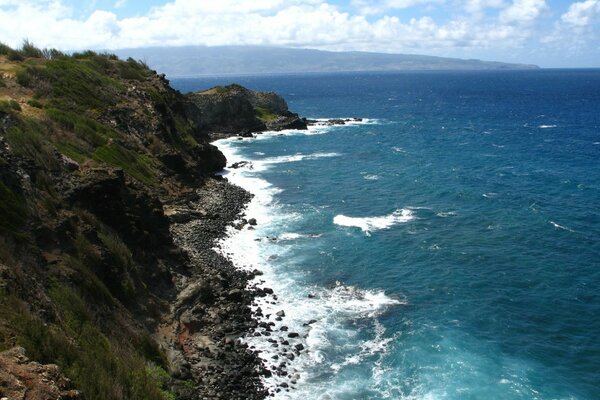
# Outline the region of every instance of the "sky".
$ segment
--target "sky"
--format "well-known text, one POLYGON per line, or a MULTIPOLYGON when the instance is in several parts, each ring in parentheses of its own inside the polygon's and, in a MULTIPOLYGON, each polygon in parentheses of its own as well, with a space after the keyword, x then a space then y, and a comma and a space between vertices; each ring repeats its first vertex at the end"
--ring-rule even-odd
POLYGON ((68 50, 94 49, 99 50, 159 46, 205 45, 267 45, 340 51, 361 51, 416 54, 537 64, 543 67, 600 67, 600 0, 331 0, 327 1, 309 0, 152 0, 148 1, 120 0, 77 1, 73 0, 0 0, 0 41, 17 48, 26 38, 38 46, 68 50))

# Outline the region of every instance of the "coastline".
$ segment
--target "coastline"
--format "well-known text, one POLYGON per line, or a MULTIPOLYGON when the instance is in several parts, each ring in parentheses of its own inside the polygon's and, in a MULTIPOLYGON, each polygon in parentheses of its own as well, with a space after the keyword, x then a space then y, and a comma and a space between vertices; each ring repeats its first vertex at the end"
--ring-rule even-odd
POLYGON ((191 195, 168 207, 166 212, 172 222, 171 233, 176 244, 188 254, 187 269, 178 274, 175 284, 179 293, 171 308, 169 318, 159 328, 158 339, 164 346, 175 377, 192 378, 199 384, 191 398, 263 399, 268 396, 258 377, 266 372, 258 359, 239 338, 252 330, 257 324, 251 315, 249 306, 254 296, 247 288, 248 281, 253 278, 253 273, 239 270, 223 255, 214 250, 214 244, 226 235, 226 230, 242 213, 251 197, 248 192, 224 180, 211 178, 191 195))
MULTIPOLYGON (((250 306, 256 324, 241 340, 261 363, 264 371, 261 380, 269 394, 278 398, 310 398, 315 395, 312 383, 322 374, 337 373, 347 366, 355 364, 366 358, 385 353, 391 338, 385 336, 385 329, 376 318, 391 307, 404 304, 402 300, 392 298, 377 290, 366 290, 339 282, 329 286, 306 285, 285 270, 290 254, 286 253, 296 241, 319 240, 320 234, 311 235, 295 233, 292 221, 301 215, 287 214, 281 209, 274 196, 281 190, 253 173, 274 167, 280 163, 295 162, 340 156, 336 153, 303 154, 248 160, 235 150, 236 137, 212 141, 228 159, 228 166, 222 174, 231 183, 251 192, 252 198, 245 208, 242 220, 227 229, 228 233, 217 242, 216 250, 230 261, 241 273, 251 273, 248 290, 255 295, 250 306), (361 344, 341 359, 331 362, 327 354, 336 335, 353 336, 345 323, 358 318, 368 320, 377 334, 372 340, 361 344), (244 224, 245 219, 256 219, 256 225, 244 224)), ((267 140, 272 137, 300 135, 307 136, 323 134, 336 126, 329 124, 312 125, 307 131, 266 132, 250 140, 267 140)), ((324 395, 333 388, 317 387, 324 395)), ((351 124, 369 124, 375 121, 365 120, 351 124)))

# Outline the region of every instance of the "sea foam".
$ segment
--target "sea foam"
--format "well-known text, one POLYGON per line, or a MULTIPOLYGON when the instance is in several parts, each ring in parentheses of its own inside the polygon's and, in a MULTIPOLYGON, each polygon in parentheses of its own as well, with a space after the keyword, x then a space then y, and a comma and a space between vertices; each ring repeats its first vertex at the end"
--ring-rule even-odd
POLYGON ((388 229, 395 225, 413 220, 415 218, 412 210, 408 209, 399 209, 388 215, 375 217, 351 217, 343 215, 336 215, 333 220, 334 224, 347 227, 358 227, 369 236, 372 231, 388 229))
MULTIPOLYGON (((284 359, 286 363, 287 376, 274 375, 263 378, 263 382, 274 394, 283 382, 289 385, 291 376, 296 383, 295 389, 275 394, 276 399, 301 399, 313 397, 315 388, 311 383, 320 382, 323 375, 338 374, 369 357, 383 357, 387 352, 391 339, 378 319, 388 308, 406 304, 403 299, 390 297, 380 290, 367 290, 337 282, 329 288, 305 284, 286 267, 289 262, 288 252, 299 239, 319 240, 319 233, 303 234, 288 231, 303 216, 287 212, 277 202, 275 196, 280 190, 260 177, 260 170, 244 167, 224 171, 229 181, 253 193, 254 197, 247 207, 245 216, 256 218, 258 223, 254 230, 237 230, 231 227, 228 236, 218 243, 217 250, 229 258, 238 268, 249 270, 258 269, 263 273, 250 282, 251 286, 274 289, 274 296, 257 297, 252 307, 253 311, 262 310, 258 321, 272 323, 272 331, 269 336, 248 336, 243 339, 271 370, 276 370, 284 359), (292 358, 288 357, 300 344, 304 348, 292 358), (286 316, 280 321, 274 317, 283 310, 286 316), (295 332, 300 335, 293 339, 288 337, 288 332, 295 332), (286 340, 290 343, 287 351, 283 344, 286 340)), ((390 216, 368 219, 370 229, 403 221, 411 218, 411 210, 398 210, 390 216), (391 219, 384 224, 383 219, 391 219)), ((231 163, 243 160, 236 150, 234 138, 215 142, 231 163)), ((313 158, 335 156, 335 153, 318 153, 309 155, 296 155, 291 158, 275 157, 268 159, 273 163, 304 160, 313 158)))

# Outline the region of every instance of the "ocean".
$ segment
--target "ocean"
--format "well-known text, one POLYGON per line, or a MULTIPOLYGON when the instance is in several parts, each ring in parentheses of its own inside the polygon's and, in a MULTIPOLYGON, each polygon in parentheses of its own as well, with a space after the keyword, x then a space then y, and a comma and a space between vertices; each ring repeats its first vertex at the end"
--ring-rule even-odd
POLYGON ((262 270, 256 281, 276 294, 258 299, 256 304, 276 331, 270 336, 251 336, 245 339, 273 369, 285 359, 287 375, 264 379, 280 399, 600 399, 600 70, 541 70, 531 71, 352 73, 186 79, 172 80, 173 86, 184 92, 235 82, 256 90, 274 91, 284 96, 293 112, 315 119, 358 117, 363 121, 339 126, 315 126, 306 131, 269 132, 252 139, 227 139, 216 142, 231 163, 242 160, 252 162, 244 168, 225 170, 224 177, 256 194, 245 215, 258 221, 255 230, 234 231, 219 245, 242 268, 262 270), (281 352, 283 339, 301 347, 292 357, 281 352), (299 338, 287 338, 288 332, 298 332, 299 338), (277 311, 286 314, 277 322, 277 311))

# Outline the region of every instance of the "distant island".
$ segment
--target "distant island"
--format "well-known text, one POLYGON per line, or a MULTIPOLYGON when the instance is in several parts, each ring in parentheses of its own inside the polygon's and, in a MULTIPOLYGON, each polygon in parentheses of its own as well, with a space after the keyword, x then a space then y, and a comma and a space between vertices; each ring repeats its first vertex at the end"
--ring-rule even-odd
POLYGON ((504 63, 493 61, 471 60, 407 54, 393 54, 362 52, 337 52, 316 50, 260 46, 187 46, 183 47, 156 47, 114 50, 121 58, 131 58, 142 60, 155 69, 164 73, 170 77, 189 77, 213 75, 277 74, 294 73, 372 71, 435 70, 498 70, 539 69, 537 65, 504 63))

